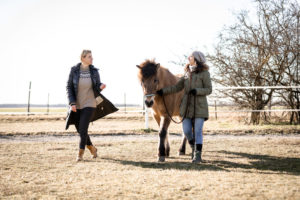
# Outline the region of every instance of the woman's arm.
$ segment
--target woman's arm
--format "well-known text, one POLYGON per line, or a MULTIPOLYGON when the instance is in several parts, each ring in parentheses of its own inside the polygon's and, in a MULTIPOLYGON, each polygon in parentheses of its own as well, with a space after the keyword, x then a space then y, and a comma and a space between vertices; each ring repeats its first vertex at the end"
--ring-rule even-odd
POLYGON ((98 70, 97 69, 96 78, 96 87, 99 88, 100 88, 101 84, 102 84, 100 80, 100 75, 98 70))
POLYGON ((69 105, 76 104, 76 100, 75 95, 73 84, 73 77, 72 68, 70 71, 69 77, 67 83, 66 90, 69 102, 69 105))
POLYGON ((175 93, 181 91, 184 87, 184 82, 185 80, 183 76, 176 84, 168 87, 166 87, 162 89, 163 93, 164 94, 168 94, 175 93))
POLYGON ((96 88, 99 89, 99 93, 100 92, 107 86, 103 83, 101 83, 100 75, 98 70, 97 68, 96 77, 96 88))
POLYGON ((206 71, 203 79, 203 88, 195 88, 196 90, 196 95, 208 95, 212 93, 212 86, 211 81, 210 74, 207 70, 207 73, 206 71))

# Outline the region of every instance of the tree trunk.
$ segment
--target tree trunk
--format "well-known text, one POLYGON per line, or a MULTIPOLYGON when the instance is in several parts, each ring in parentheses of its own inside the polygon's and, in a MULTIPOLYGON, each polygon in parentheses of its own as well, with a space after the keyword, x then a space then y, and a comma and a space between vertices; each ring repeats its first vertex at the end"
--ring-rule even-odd
POLYGON ((254 125, 258 125, 260 121, 260 112, 252 112, 251 115, 251 119, 250 123, 252 123, 254 125))
MULTIPOLYGON (((252 110, 256 110, 258 111, 263 110, 264 106, 265 106, 263 100, 263 90, 260 89, 255 91, 255 104, 253 108, 252 106, 252 110)), ((252 123, 254 125, 258 125, 260 123, 260 119, 261 113, 259 112, 252 112, 251 115, 251 119, 250 123, 252 123)))
MULTIPOLYGON (((295 94, 296 98, 296 109, 300 110, 298 109, 300 109, 300 102, 299 93, 298 92, 295 94)), ((297 120, 296 118, 296 123, 299 124, 300 124, 300 111, 298 111, 297 110, 296 116, 297 120)))
POLYGON ((291 114, 290 121, 290 125, 294 124, 293 123, 294 116, 295 112, 292 112, 291 114))
MULTIPOLYGON (((291 109, 300 109, 299 93, 294 91, 291 91, 289 95, 289 101, 291 109)), ((291 114, 290 121, 291 126, 293 124, 300 124, 300 111, 293 111, 291 114)))

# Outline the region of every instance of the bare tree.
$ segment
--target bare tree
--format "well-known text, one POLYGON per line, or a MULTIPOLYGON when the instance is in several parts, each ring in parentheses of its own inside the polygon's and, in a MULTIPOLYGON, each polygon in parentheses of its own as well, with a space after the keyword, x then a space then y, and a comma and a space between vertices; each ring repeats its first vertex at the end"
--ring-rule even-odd
MULTIPOLYGON (((293 53, 299 54, 299 45, 291 50, 289 43, 294 35, 292 34, 290 28, 294 33, 294 28, 295 15, 290 13, 291 9, 300 10, 297 2, 292 3, 287 0, 255 0, 257 7, 257 19, 255 23, 251 22, 246 11, 241 11, 237 16, 237 23, 226 27, 222 31, 219 36, 219 40, 215 48, 214 53, 209 55, 208 59, 216 69, 213 80, 218 84, 222 86, 275 86, 282 85, 286 78, 288 69, 292 68, 295 58, 293 53)), ((263 110, 271 99, 275 89, 257 89, 253 90, 221 91, 223 95, 230 98, 241 107, 248 108, 255 110, 263 110)), ((256 124, 260 122, 260 112, 252 112, 251 117, 251 123, 256 124)))
MULTIPOLYGON (((284 73, 284 77, 279 84, 286 86, 295 85, 300 85, 299 73, 300 69, 299 67, 300 57, 300 46, 299 42, 300 34, 300 26, 299 22, 300 16, 300 7, 298 3, 294 2, 288 7, 282 4, 275 5, 278 13, 285 13, 283 14, 275 14, 276 22, 281 27, 281 35, 280 40, 276 41, 277 45, 275 49, 274 60, 275 61, 274 65, 280 65, 285 69, 284 73), (283 19, 280 17, 286 17, 283 19)), ((286 90, 278 92, 277 93, 281 98, 286 106, 292 109, 300 109, 300 89, 286 89, 286 90)), ((296 112, 292 112, 290 116, 290 124, 295 123, 300 125, 300 111, 296 112)), ((267 13, 266 8, 263 7, 264 12, 267 13)))

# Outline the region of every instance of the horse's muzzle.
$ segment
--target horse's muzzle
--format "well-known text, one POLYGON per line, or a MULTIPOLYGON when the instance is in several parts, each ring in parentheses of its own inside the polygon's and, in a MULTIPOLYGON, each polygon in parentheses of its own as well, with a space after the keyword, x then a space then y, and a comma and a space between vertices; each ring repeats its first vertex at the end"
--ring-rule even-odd
POLYGON ((149 100, 145 100, 145 104, 148 108, 152 107, 153 103, 153 100, 147 101, 149 100))
POLYGON ((147 94, 149 95, 145 95, 145 102, 146 106, 150 108, 150 106, 151 108, 154 102, 154 100, 155 94, 147 94))

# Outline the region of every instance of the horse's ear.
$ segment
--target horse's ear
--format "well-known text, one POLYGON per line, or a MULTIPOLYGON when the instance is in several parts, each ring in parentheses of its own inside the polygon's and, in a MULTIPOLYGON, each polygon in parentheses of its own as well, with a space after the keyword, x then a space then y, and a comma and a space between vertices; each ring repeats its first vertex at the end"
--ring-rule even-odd
POLYGON ((157 70, 160 66, 160 63, 158 63, 156 64, 157 70))
POLYGON ((142 68, 138 65, 135 66, 140 69, 142 68))

